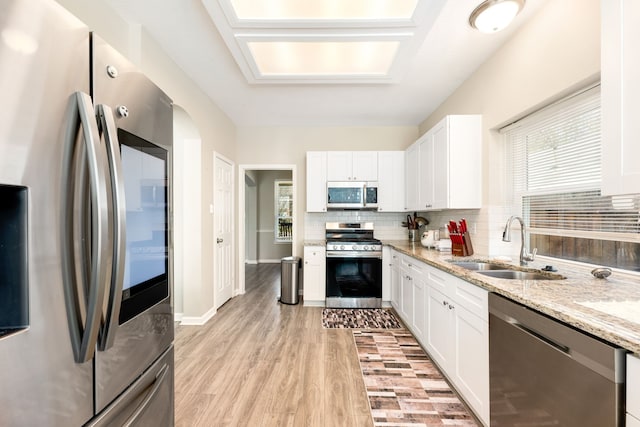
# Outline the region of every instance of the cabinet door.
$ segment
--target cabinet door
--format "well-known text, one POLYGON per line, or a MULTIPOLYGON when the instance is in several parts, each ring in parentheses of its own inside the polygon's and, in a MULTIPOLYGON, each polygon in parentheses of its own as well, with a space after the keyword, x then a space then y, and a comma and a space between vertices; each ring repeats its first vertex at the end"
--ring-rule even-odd
POLYGON ((451 376, 458 390, 485 423, 489 424, 489 395, 488 322, 471 313, 457 303, 453 309, 454 315, 454 332, 451 338, 455 339, 455 372, 451 376))
POLYGON ((391 301, 391 276, 392 258, 394 250, 387 246, 383 246, 382 251, 382 301, 384 302, 391 301))
POLYGON ((378 211, 385 212, 403 212, 405 208, 405 155, 403 151, 382 151, 378 153, 378 211))
POLYGON ((418 173, 419 177, 418 192, 418 205, 421 210, 433 208, 434 198, 434 147, 433 132, 429 131, 420 139, 419 150, 419 158, 418 173))
MULTIPOLYGON (((432 209, 441 209, 449 207, 449 174, 450 158, 448 138, 448 131, 447 120, 445 119, 436 125, 432 131, 431 147, 432 165, 432 209)), ((455 153, 460 156, 466 156, 466 153, 455 153)), ((451 153, 453 161, 455 162, 455 154, 451 153)), ((464 173, 464 171, 455 171, 458 173, 464 173)), ((476 159, 479 163, 482 159, 476 159)))
POLYGON ((325 249, 318 246, 306 246, 304 249, 303 284, 304 305, 324 303, 326 294, 325 287, 326 270, 325 261, 325 249))
POLYGON ((348 151, 330 151, 326 153, 327 157, 327 181, 347 181, 352 180, 353 175, 352 166, 352 152, 348 151))
POLYGON ((410 274, 406 269, 401 269, 401 315, 404 321, 408 325, 412 325, 413 321, 413 278, 410 274))
POLYGON ((396 312, 400 314, 401 310, 401 288, 402 284, 401 281, 400 258, 396 251, 392 251, 391 259, 391 303, 396 312))
POLYGON ((352 179, 358 181, 378 181, 378 152, 374 151, 356 151, 352 153, 352 179))
POLYGON ((640 57, 637 53, 640 49, 640 3, 636 0, 602 0, 601 15, 601 80, 602 136, 602 192, 607 195, 618 194, 640 193, 640 146, 638 142, 640 138, 640 89, 640 57))
POLYGON ((326 152, 307 152, 307 171, 306 200, 307 212, 326 212, 327 190, 326 186, 327 176, 327 156, 326 152))
POLYGON ((454 348, 455 342, 452 336, 453 330, 453 315, 452 302, 449 298, 432 286, 428 285, 427 290, 427 312, 426 331, 427 337, 426 342, 429 353, 439 366, 449 374, 452 375, 451 371, 454 355, 454 348))
POLYGON ((626 411, 636 417, 640 419, 640 359, 636 356, 629 354, 626 357, 626 365, 627 369, 626 376, 626 411))
MULTIPOLYGON (((454 115, 446 117, 445 130, 442 134, 442 138, 447 140, 446 147, 446 159, 447 170, 436 172, 446 184, 446 192, 443 191, 441 196, 435 196, 443 206, 452 209, 462 209, 481 208, 482 202, 482 117, 478 115, 454 115)), ((437 162, 444 162, 445 153, 436 154, 437 162)), ((441 184, 436 184, 440 190, 444 188, 441 184)), ((437 146, 441 143, 436 142, 437 146)))
POLYGON ((626 416, 626 427, 640 427, 640 419, 638 419, 627 413, 626 416))
POLYGON ((413 279, 413 293, 412 297, 413 305, 413 321, 412 326, 413 332, 419 342, 424 342, 425 318, 426 311, 425 308, 426 301, 425 296, 425 282, 421 276, 415 276, 413 279))
POLYGON ((416 142, 409 147, 405 152, 405 211, 416 210, 420 210, 419 201, 419 155, 419 142, 416 142))

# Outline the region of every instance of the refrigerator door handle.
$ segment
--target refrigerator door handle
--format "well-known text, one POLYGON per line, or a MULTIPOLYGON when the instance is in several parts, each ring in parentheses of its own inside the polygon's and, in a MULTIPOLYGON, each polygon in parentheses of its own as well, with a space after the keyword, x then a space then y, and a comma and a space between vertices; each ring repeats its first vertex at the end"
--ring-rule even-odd
POLYGON ((123 284, 126 237, 126 209, 124 187, 124 179, 122 173, 122 164, 116 127, 112 109, 108 106, 101 104, 96 107, 101 130, 103 135, 106 147, 108 160, 111 192, 111 203, 113 211, 112 221, 113 229, 113 259, 106 312, 104 316, 104 323, 101 329, 98 341, 98 350, 104 351, 112 347, 118 326, 123 284))
POLYGON ((81 92, 76 92, 72 97, 69 104, 65 140, 63 199, 62 231, 63 276, 64 290, 71 341, 76 362, 81 363, 87 362, 93 357, 96 346, 105 296, 108 258, 110 241, 109 232, 106 179, 105 174, 106 160, 100 143, 96 120, 90 96, 81 92), (83 171, 78 170, 80 160, 82 166, 87 165, 91 209, 86 209, 87 205, 85 200, 80 201, 82 216, 90 211, 91 221, 91 244, 90 271, 82 260, 76 259, 76 245, 82 246, 84 236, 77 236, 74 232, 74 208, 75 188, 83 185, 76 182, 85 176, 83 171), (76 144, 81 129, 84 151, 76 144), (85 153, 82 159, 77 158, 85 153))
POLYGON ((130 427, 134 426, 137 422, 141 415, 143 415, 149 404, 153 400, 163 384, 166 379, 169 369, 169 365, 164 365, 161 369, 156 376, 154 383, 150 386, 150 390, 147 394, 143 400, 138 406, 130 417, 123 423, 123 427, 130 427))

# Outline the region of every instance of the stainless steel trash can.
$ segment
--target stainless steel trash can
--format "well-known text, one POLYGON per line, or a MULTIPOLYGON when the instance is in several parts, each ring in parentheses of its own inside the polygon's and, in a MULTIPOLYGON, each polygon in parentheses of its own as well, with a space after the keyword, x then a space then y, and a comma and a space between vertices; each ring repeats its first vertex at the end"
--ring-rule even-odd
POLYGON ((299 300, 299 288, 301 279, 300 275, 301 265, 301 258, 296 256, 292 256, 288 257, 281 258, 281 295, 279 301, 286 304, 298 304, 299 300))

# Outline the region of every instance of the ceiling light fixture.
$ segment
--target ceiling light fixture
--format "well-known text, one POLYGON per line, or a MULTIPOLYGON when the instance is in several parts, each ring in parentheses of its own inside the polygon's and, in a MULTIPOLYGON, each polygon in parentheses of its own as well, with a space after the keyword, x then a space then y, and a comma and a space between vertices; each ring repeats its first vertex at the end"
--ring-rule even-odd
POLYGON ((493 33, 501 30, 508 26, 524 6, 526 0, 486 0, 473 10, 469 18, 469 22, 472 27, 484 33, 493 33))

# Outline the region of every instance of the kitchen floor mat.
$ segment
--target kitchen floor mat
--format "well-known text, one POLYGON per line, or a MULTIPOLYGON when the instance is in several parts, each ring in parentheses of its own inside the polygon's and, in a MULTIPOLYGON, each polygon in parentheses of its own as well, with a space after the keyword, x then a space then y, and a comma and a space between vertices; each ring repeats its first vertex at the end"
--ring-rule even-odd
POLYGON ((394 314, 389 310, 379 308, 365 309, 343 309, 325 308, 322 313, 322 323, 324 328, 366 329, 383 329, 402 328, 403 326, 394 314))
POLYGON ((475 426, 479 425, 464 403, 459 399, 412 335, 407 329, 383 331, 357 330, 353 332, 365 386, 370 405, 374 426, 475 426))

